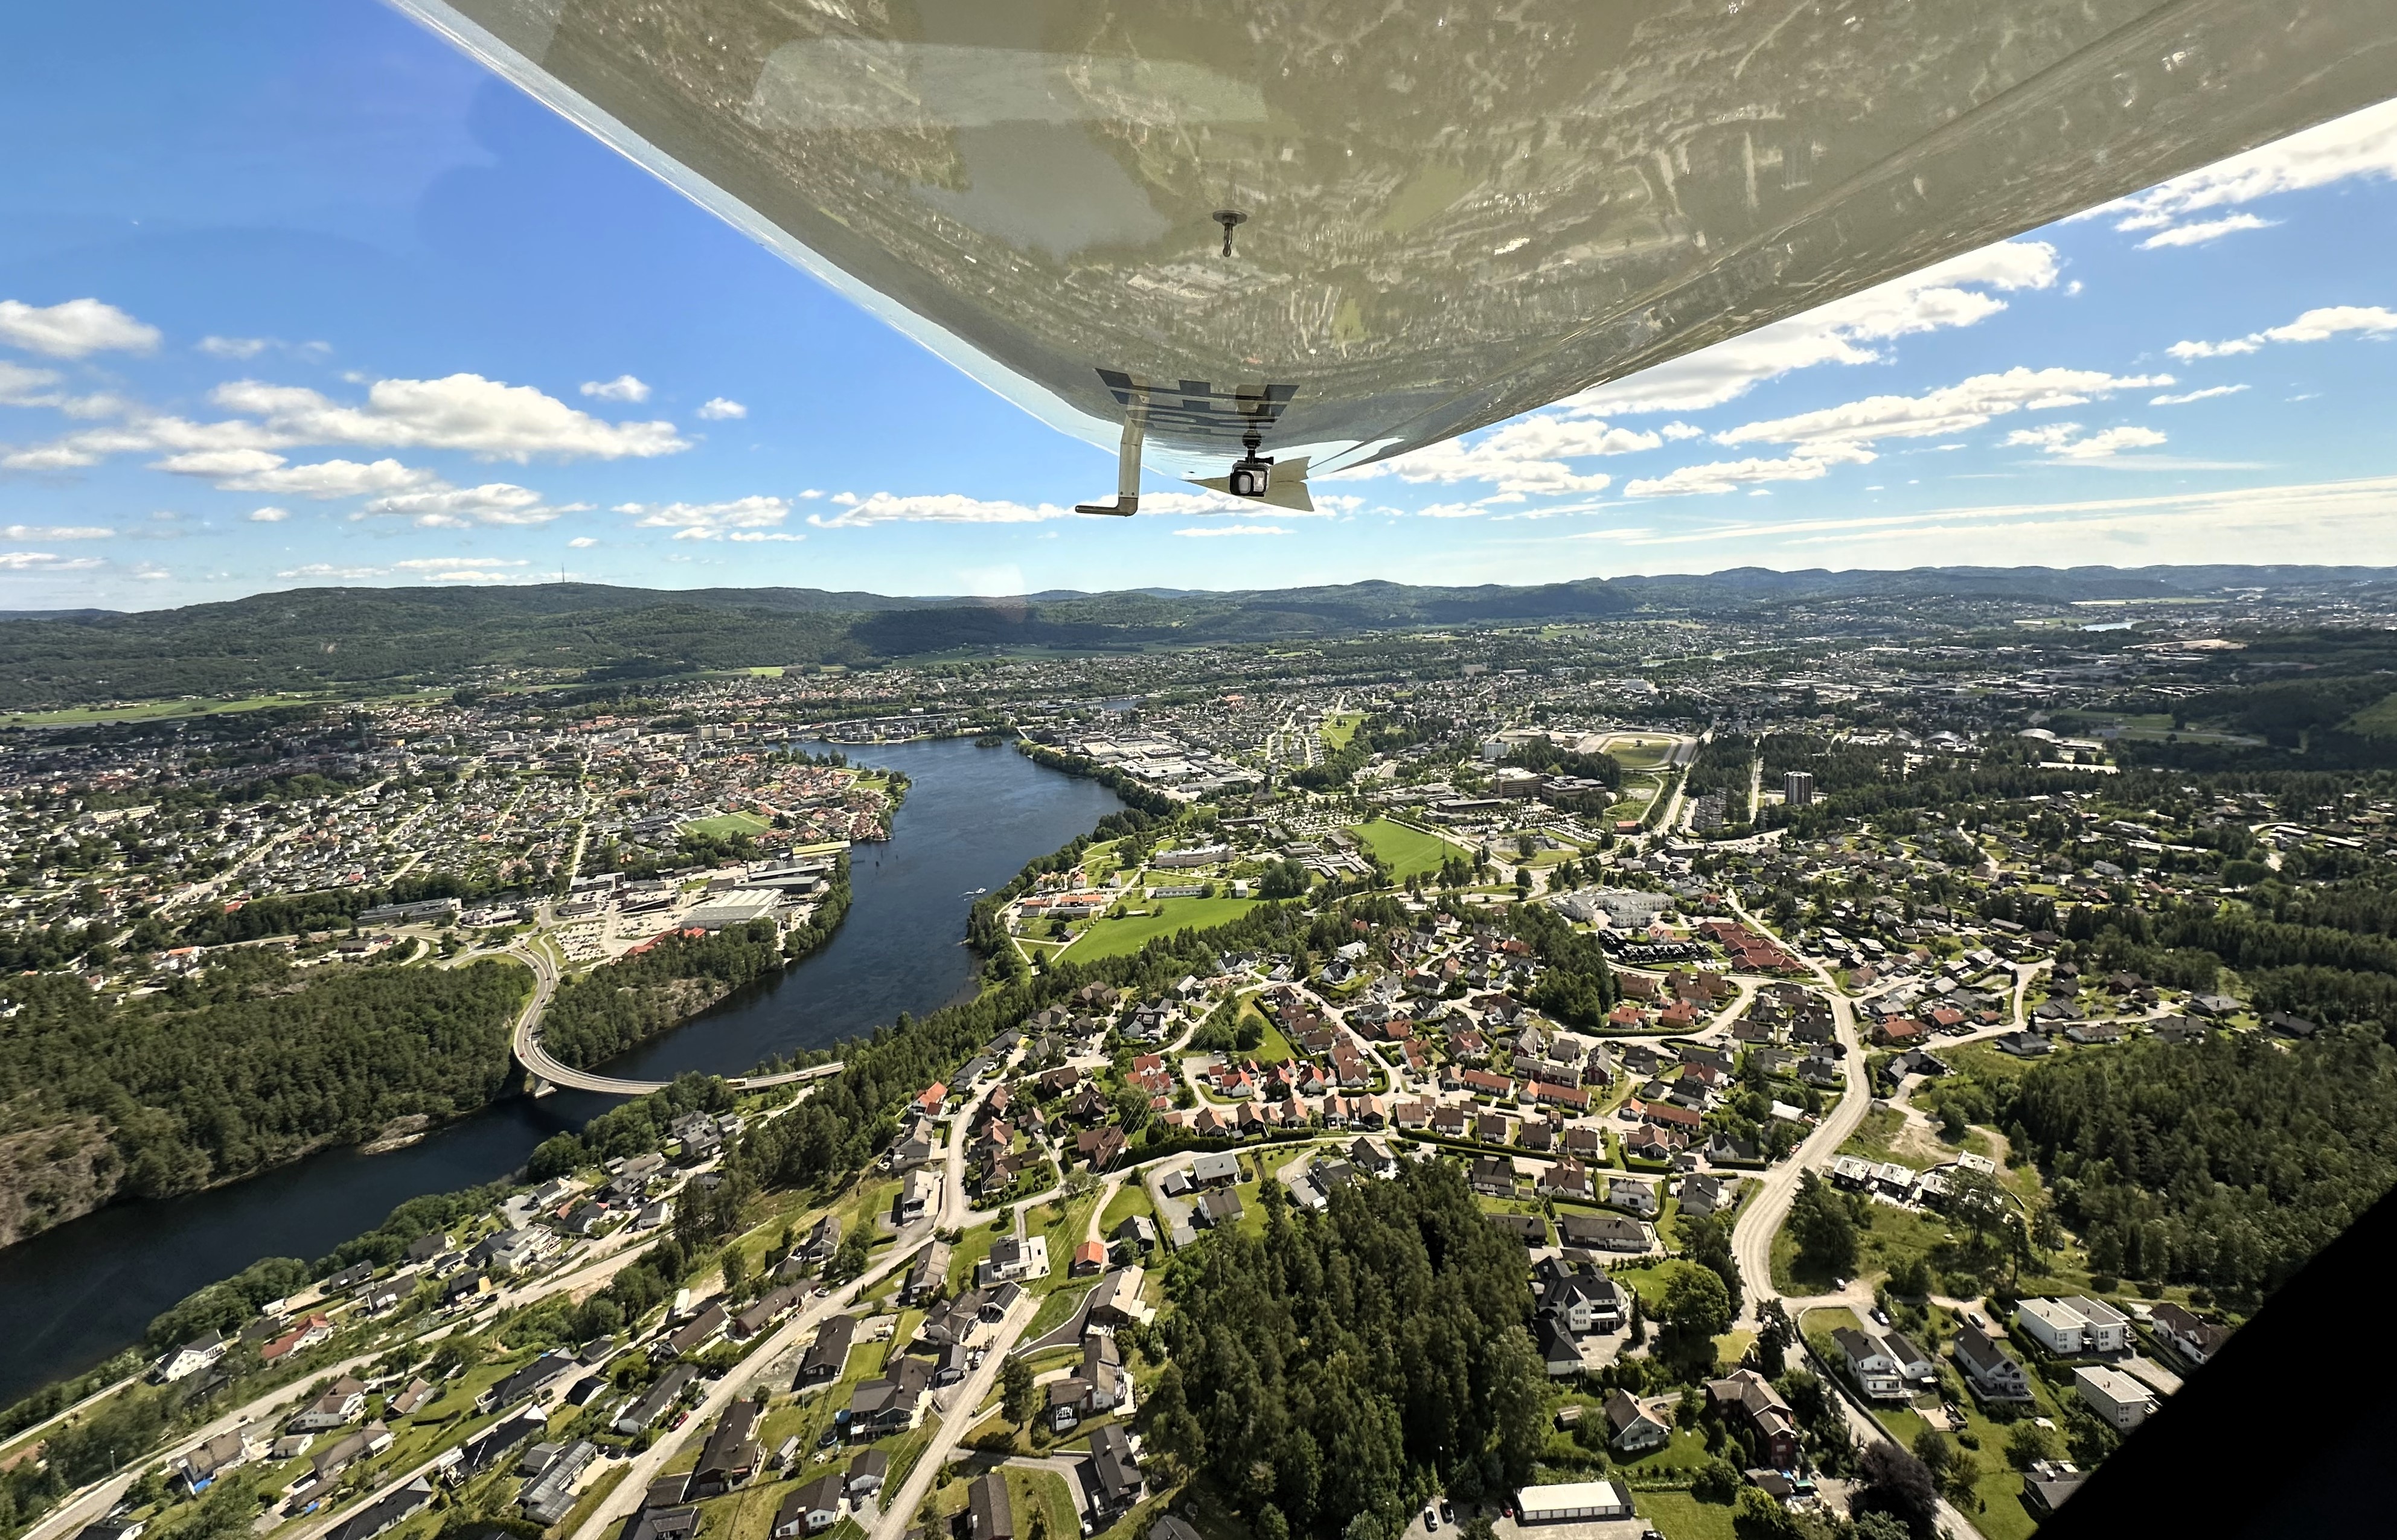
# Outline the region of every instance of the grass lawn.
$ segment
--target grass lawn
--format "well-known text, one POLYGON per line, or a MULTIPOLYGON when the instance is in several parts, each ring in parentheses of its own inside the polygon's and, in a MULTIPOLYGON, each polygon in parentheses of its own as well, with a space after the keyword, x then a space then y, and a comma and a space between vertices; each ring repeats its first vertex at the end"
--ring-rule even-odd
POLYGON ((1654 1321, 1662 1305, 1666 1289, 1674 1274, 1681 1269, 1694 1267, 1695 1264, 1677 1259, 1668 1259, 1649 1266, 1614 1270, 1609 1275, 1619 1286, 1631 1288, 1639 1293, 1644 1314, 1654 1321))
POLYGON ((1874 1107, 1867 1112, 1855 1132, 1841 1147, 1841 1152, 1881 1163, 1893 1160, 1892 1145, 1905 1123, 1905 1116, 1895 1107, 1874 1107))
POLYGON ((1132 954, 1154 937, 1171 935, 1182 930, 1205 930, 1226 924, 1246 913, 1257 901, 1226 897, 1208 898, 1192 897, 1150 901, 1142 914, 1119 919, 1098 919, 1074 940, 1067 953, 1073 960, 1086 962, 1104 957, 1132 954))
MULTIPOLYGON (((1616 1471, 1629 1483, 1699 1469, 1708 1458, 1705 1435, 1700 1429, 1676 1429, 1667 1444, 1634 1457, 1615 1456, 1616 1471)), ((1644 1501, 1645 1493, 1635 1494, 1635 1506, 1644 1501)))
POLYGON ((1046 1533, 1054 1540, 1069 1540, 1081 1533, 1078 1508, 1063 1477, 1051 1470, 1026 1470, 1008 1466, 1006 1473, 1010 1498, 1022 1533, 1033 1533, 1032 1516, 1037 1512, 1046 1516, 1046 1533))
POLYGON ((1402 883, 1410 875, 1437 873, 1445 860, 1465 853, 1457 847, 1441 838, 1385 819, 1377 819, 1350 829, 1392 872, 1394 879, 1402 883))
POLYGON ((1319 737, 1327 749, 1335 751, 1346 745, 1364 718, 1365 714, 1361 712, 1342 712, 1328 716, 1319 729, 1319 737))
POLYGON ((1632 1493, 1636 1513, 1667 1540, 1735 1540, 1732 1506, 1702 1503, 1684 1492, 1659 1491, 1632 1493))
POLYGON ((771 826, 769 821, 748 813, 730 812, 704 819, 689 822, 681 825, 682 832, 701 837, 728 839, 743 837, 752 837, 768 831, 771 826))
POLYGON ((1020 1340, 1027 1342, 1038 1340, 1065 1320, 1079 1306, 1093 1280, 1087 1279, 1071 1279, 1074 1287, 1055 1287, 1043 1300, 1020 1340))
POLYGON ((1107 1205, 1101 1221, 1102 1236, 1110 1235, 1126 1219, 1134 1215, 1145 1215, 1154 1223, 1156 1218, 1153 1205, 1148 1198, 1144 1185, 1137 1180, 1128 1180, 1107 1205))

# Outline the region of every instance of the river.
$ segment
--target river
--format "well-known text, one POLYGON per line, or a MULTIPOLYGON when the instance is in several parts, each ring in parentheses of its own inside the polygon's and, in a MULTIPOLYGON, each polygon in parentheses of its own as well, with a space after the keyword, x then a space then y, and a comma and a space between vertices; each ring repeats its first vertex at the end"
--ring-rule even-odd
MULTIPOLYGON (((967 995, 977 961, 961 940, 974 891, 1003 886, 1028 860, 1060 847, 1122 804, 1102 785, 1041 768, 1016 752, 950 741, 849 748, 854 761, 904 771, 912 783, 888 843, 856 845, 851 853, 852 906, 833 941, 797 966, 716 1006, 690 1023, 603 1067, 614 1074, 662 1079, 685 1070, 735 1074, 775 1053, 828 1045, 906 1012, 921 1014, 967 995)), ((414 1195, 464 1188, 507 1176, 542 1140, 614 1105, 614 1098, 562 1091, 542 1099, 510 1098, 401 1149, 372 1157, 338 1149, 228 1186, 171 1199, 113 1205, 0 1252, 0 1405, 101 1360, 138 1337, 154 1316, 194 1290, 269 1255, 322 1256, 414 1195)))

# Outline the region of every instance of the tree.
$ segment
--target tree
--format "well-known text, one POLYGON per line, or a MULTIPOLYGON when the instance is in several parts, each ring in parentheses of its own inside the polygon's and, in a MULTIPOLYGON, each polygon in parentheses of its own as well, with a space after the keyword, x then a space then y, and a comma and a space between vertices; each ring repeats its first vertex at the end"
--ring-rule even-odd
POLYGON ((1890 1515, 1880 1511, 1868 1511, 1855 1515, 1855 1540, 1909 1540, 1906 1524, 1890 1515))
POLYGON ((1734 1317, 1729 1295, 1721 1280, 1712 1270, 1689 1265, 1677 1271, 1667 1286, 1661 1311, 1668 1329, 1659 1342, 1658 1352, 1670 1363, 1693 1374, 1712 1371, 1715 1360, 1714 1338, 1728 1331, 1734 1317))
POLYGON ((1801 1174, 1788 1223, 1798 1246, 1801 1265, 1811 1273, 1838 1278, 1853 1276, 1858 1251, 1854 1221, 1837 1191, 1810 1170, 1801 1174))
POLYGON ((2038 1461, 2055 1459, 2059 1444, 2053 1431, 2039 1425, 2037 1421, 2026 1418, 2014 1424, 2008 1431, 2004 1447, 2009 1463, 2018 1469, 2026 1469, 2038 1461))
POLYGON ((738 1297, 747 1271, 747 1258, 738 1243, 725 1247, 722 1254, 721 1263, 725 1292, 730 1296, 738 1297))
POLYGON ((1768 1379, 1778 1379, 1785 1371, 1787 1351, 1795 1339, 1792 1325, 1781 1302, 1776 1299, 1764 1301, 1759 1307, 1759 1330, 1754 1348, 1760 1372, 1768 1379))
POLYGON ((1683 1215, 1681 1221, 1683 1250, 1688 1258, 1716 1274, 1721 1280, 1734 1302, 1741 1298, 1743 1282, 1738 1265, 1733 1252, 1729 1227, 1719 1214, 1683 1215))
POLYGON ((1031 1420, 1038 1409, 1035 1375, 1029 1362, 1019 1355, 1010 1354, 1001 1366, 1000 1378, 1002 1414, 1021 1428, 1031 1420))
POLYGON ((1859 1516, 1868 1513, 1885 1514, 1902 1523, 1913 1540, 1929 1540, 1937 1528, 1938 1489, 1935 1479, 1920 1459, 1903 1450, 1876 1441, 1865 1450, 1859 1460, 1859 1486, 1850 1498, 1851 1512, 1859 1516))
POLYGON ((1699 1502, 1721 1505, 1731 1504, 1737 1495, 1741 1483, 1740 1472, 1728 1461, 1718 1456, 1707 1458, 1695 1474, 1691 1489, 1691 1495, 1699 1502))
POLYGON ((1955 1453, 1944 1433, 1926 1424, 1919 1429, 1911 1443, 1912 1452, 1935 1480, 1943 1478, 1955 1453))
POLYGON ((1756 1487, 1748 1486, 1740 1490, 1734 1507, 1733 1526, 1738 1540, 1805 1540, 1806 1532, 1782 1504, 1756 1487))

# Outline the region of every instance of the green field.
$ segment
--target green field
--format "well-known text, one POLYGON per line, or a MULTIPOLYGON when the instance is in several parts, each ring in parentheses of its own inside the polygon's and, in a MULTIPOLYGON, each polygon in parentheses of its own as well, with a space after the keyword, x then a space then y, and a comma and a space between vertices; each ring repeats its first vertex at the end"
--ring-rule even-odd
POLYGON ((683 832, 702 837, 726 839, 756 836, 771 828, 769 821, 748 813, 730 812, 704 819, 689 822, 681 825, 683 832))
POLYGON ((139 722, 175 717, 201 716, 248 712, 271 707, 329 703, 330 697, 280 695, 225 701, 204 699, 141 702, 114 706, 76 707, 47 711, 8 714, 5 719, 10 725, 39 726, 72 726, 139 722))
POLYGON ((1673 739, 1634 736, 1610 740, 1604 751, 1627 770, 1650 770, 1663 767, 1670 758, 1674 745, 1673 739))
POLYGON ((1078 962, 1132 953, 1154 937, 1172 934, 1183 929, 1203 930, 1225 924, 1245 913, 1257 901, 1226 897, 1208 898, 1188 897, 1150 901, 1145 913, 1119 919, 1098 919, 1074 940, 1064 955, 1078 962))
POLYGON ((1401 882, 1411 876, 1437 874, 1445 859, 1464 853, 1444 839, 1385 819, 1377 819, 1350 829, 1391 870, 1395 879, 1401 882))
POLYGON ((1327 749, 1335 750, 1346 746, 1364 718, 1364 712, 1344 712, 1326 716, 1318 735, 1327 749))

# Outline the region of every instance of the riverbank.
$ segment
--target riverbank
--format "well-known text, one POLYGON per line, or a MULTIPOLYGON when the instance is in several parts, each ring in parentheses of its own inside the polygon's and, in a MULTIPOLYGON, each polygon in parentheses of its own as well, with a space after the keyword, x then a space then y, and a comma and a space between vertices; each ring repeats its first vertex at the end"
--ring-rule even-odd
MULTIPOLYGON (((979 750, 967 739, 896 748, 876 758, 911 778, 897 841, 851 850, 850 901, 842 924, 817 938, 805 957, 738 988, 618 1060, 589 1066, 628 1078, 670 1080, 684 1073, 735 1074, 761 1063, 800 1060, 907 1014, 919 1017, 973 990, 978 960, 961 942, 972 898, 1122 806, 1101 786, 1041 770, 1022 757, 979 750)), ((414 1145, 371 1158, 347 1144, 240 1181, 168 1198, 123 1199, 0 1250, 0 1315, 13 1329, 0 1337, 0 1401, 83 1373, 115 1353, 179 1299, 267 1255, 322 1257, 356 1234, 365 1215, 383 1214, 413 1196, 470 1188, 521 1169, 538 1145, 622 1105, 617 1098, 567 1091, 537 1099, 508 1096, 430 1128, 414 1145)))

